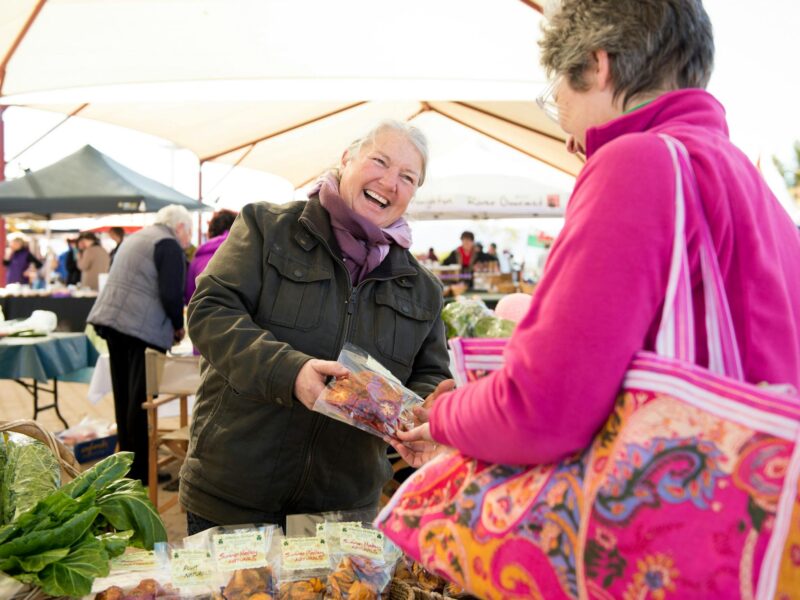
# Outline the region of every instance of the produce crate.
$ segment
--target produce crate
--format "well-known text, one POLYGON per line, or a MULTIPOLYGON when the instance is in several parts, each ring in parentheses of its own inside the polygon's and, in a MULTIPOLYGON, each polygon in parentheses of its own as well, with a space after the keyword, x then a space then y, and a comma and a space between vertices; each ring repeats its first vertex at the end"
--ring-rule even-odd
POLYGON ((78 463, 86 463, 102 459, 114 453, 117 445, 117 435, 106 436, 84 441, 76 444, 71 448, 78 463))

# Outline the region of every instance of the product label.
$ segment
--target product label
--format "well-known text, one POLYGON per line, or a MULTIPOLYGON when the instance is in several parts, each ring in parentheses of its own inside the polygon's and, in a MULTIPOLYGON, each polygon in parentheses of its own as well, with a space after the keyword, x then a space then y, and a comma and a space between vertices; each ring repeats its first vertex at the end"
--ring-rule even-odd
POLYGON ((175 549, 170 552, 170 562, 172 578, 173 583, 178 586, 193 586, 206 584, 212 581, 214 572, 213 561, 211 552, 203 549, 175 549))
POLYGON ((358 526, 344 526, 341 528, 340 541, 341 548, 345 553, 363 556, 374 559, 382 559, 384 547, 384 536, 382 532, 373 529, 369 529, 358 526))
POLYGON ((154 551, 150 551, 139 549, 128 548, 125 553, 111 560, 111 570, 131 571, 135 572, 142 571, 150 571, 158 568, 159 562, 154 551))
POLYGON ((351 526, 356 527, 360 527, 362 523, 356 522, 323 522, 317 524, 317 537, 325 537, 326 535, 337 536, 340 534, 342 527, 351 526))
POLYGON ((223 571, 230 571, 240 569, 263 567, 267 565, 266 550, 268 542, 263 532, 256 531, 218 534, 212 536, 212 542, 214 555, 218 568, 223 571))
POLYGON ((282 568, 290 570, 329 568, 329 554, 328 547, 324 538, 316 537, 308 537, 306 538, 288 538, 283 540, 282 545, 282 568))

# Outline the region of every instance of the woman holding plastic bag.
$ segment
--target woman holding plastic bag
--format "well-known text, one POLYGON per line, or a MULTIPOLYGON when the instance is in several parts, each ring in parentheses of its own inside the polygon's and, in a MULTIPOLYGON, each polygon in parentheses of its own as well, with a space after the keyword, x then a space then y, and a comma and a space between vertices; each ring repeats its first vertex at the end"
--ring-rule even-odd
POLYGON ((411 231, 403 216, 418 187, 424 182, 427 159, 426 139, 418 129, 400 122, 384 121, 344 152, 339 170, 323 176, 307 202, 294 202, 279 206, 261 202, 244 207, 225 242, 200 277, 187 314, 190 337, 202 355, 203 378, 194 411, 189 452, 181 472, 180 500, 188 513, 189 533, 218 524, 264 522, 282 524, 287 514, 377 508, 381 488, 392 475, 384 440, 310 410, 329 377, 346 375, 347 370, 335 361, 344 343, 351 342, 377 359, 404 385, 424 397, 449 375, 444 330, 440 315, 443 301, 439 282, 410 255, 411 231))
MULTIPOLYGON (((379 519, 405 550, 424 554, 424 563, 486 597, 665 597, 736 597, 757 589, 782 589, 775 578, 784 541, 800 545, 800 529, 787 530, 797 484, 800 365, 800 235, 755 168, 729 140, 723 106, 704 89, 711 75, 714 49, 711 24, 700 0, 563 0, 543 30, 542 61, 553 81, 538 103, 570 135, 569 148, 587 156, 567 209, 565 227, 554 245, 530 309, 507 345, 504 369, 437 399, 419 427, 398 436, 407 443, 397 447, 409 462, 419 466, 447 445, 486 463, 527 466, 493 467, 439 456, 400 491, 379 519), (784 395, 748 384, 789 384, 784 395), (676 401, 676 381, 696 395, 676 401), (657 351, 641 362, 640 351, 657 351)), ((784 565, 800 581, 797 563, 784 565)))

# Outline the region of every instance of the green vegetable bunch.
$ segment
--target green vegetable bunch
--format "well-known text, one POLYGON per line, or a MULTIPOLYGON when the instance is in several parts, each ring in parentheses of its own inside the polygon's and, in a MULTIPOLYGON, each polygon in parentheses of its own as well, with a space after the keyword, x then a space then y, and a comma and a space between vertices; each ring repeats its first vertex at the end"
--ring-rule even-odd
POLYGON ((442 312, 442 318, 445 324, 448 339, 458 336, 472 338, 506 338, 511 336, 516 325, 515 322, 495 316, 482 300, 476 299, 460 299, 446 305, 442 312))
POLYGON ((80 597, 90 593, 94 578, 108 575, 110 559, 123 553, 128 544, 151 550, 155 542, 166 541, 167 536, 163 523, 140 481, 124 478, 132 463, 134 453, 122 452, 108 457, 70 482, 41 500, 31 509, 21 514, 15 521, 0 528, 0 569, 21 582, 38 586, 47 595, 80 597))
POLYGON ((454 337, 474 337, 473 332, 473 328, 479 319, 492 314, 484 302, 478 299, 461 299, 460 299, 445 305, 442 311, 442 318, 445 324, 448 339, 454 337))

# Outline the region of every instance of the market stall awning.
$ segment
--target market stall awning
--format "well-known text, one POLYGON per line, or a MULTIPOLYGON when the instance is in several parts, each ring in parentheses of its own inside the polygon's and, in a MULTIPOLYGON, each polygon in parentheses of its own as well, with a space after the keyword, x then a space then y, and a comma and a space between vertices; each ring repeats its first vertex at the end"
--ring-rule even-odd
POLYGON ((564 135, 532 102, 546 81, 538 62, 539 3, 526 0, 471 1, 455 0, 409 0, 401 5, 361 0, 337 3, 309 3, 286 0, 193 0, 158 0, 156 11, 141 8, 151 2, 76 2, 68 0, 12 0, 13 8, 0 15, 0 57, 5 47, 5 70, 0 72, 0 103, 41 108, 112 123, 164 138, 193 151, 201 161, 220 161, 275 173, 300 186, 337 161, 342 148, 381 117, 414 120, 418 115, 433 114, 490 137, 574 176, 582 163, 564 150, 564 135))
POLYGON ((87 145, 76 152, 47 167, 28 173, 17 179, 0 183, 0 215, 18 214, 39 216, 49 218, 78 215, 138 213, 152 212, 171 204, 180 204, 191 210, 202 208, 198 201, 134 171, 87 145))

